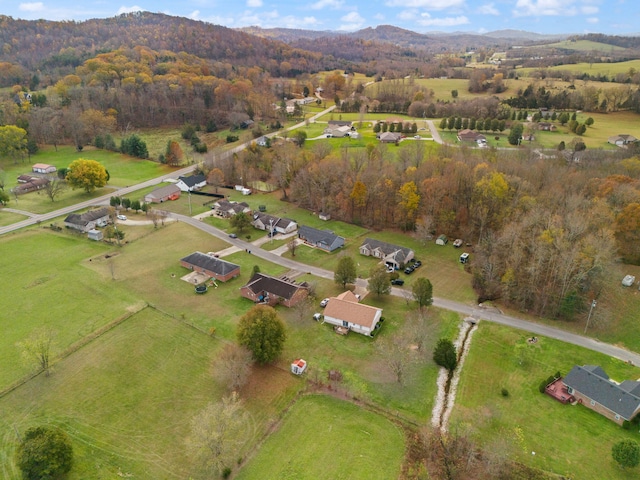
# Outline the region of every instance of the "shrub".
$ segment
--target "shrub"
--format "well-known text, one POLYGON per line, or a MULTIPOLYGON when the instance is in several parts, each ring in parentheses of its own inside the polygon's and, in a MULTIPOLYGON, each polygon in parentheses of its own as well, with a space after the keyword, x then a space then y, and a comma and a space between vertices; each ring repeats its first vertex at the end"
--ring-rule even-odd
POLYGON ((502 396, 504 397, 508 397, 509 395, 509 393, 507 389, 506 388, 502 388, 501 393, 502 396))
POLYGON ((226 479, 229 478, 232 472, 231 468, 229 467, 225 467, 222 472, 222 478, 226 479))

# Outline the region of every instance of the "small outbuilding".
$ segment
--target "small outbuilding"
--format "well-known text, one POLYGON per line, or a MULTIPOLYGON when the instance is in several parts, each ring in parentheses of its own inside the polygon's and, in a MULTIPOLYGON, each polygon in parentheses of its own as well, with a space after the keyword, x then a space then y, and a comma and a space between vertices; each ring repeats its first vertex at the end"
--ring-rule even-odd
POLYGON ((101 241, 103 238, 103 234, 100 230, 94 229, 92 229, 88 231, 88 238, 95 241, 101 241))
POLYGON ((446 235, 442 234, 437 238, 435 243, 438 245, 444 246, 445 245, 448 243, 448 239, 446 235))
POLYGON ((52 165, 41 163, 37 163, 32 166, 32 171, 35 173, 45 174, 54 173, 58 170, 57 169, 56 167, 52 165))
POLYGON ((303 359, 296 359, 291 365, 291 371, 293 374, 300 375, 306 370, 307 366, 307 362, 303 359))
POLYGON ((469 259, 469 253, 465 253, 467 252, 460 254, 459 261, 460 263, 464 264, 468 263, 469 259))

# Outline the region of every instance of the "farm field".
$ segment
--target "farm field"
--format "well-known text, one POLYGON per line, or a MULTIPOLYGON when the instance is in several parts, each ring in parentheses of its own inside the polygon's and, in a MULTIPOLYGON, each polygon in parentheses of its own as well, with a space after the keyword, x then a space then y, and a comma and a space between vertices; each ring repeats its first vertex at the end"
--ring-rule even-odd
POLYGON ((243 480, 274 478, 316 479, 321 478, 380 478, 390 479, 398 477, 404 453, 403 431, 385 418, 362 409, 355 405, 331 397, 314 395, 301 397, 286 415, 280 428, 265 443, 236 478, 243 480), (348 445, 348 449, 341 451, 338 445, 348 445))
POLYGON ((526 464, 568 477, 589 480, 630 478, 611 458, 611 445, 623 438, 639 439, 638 431, 623 429, 615 423, 580 405, 564 405, 538 391, 539 383, 557 371, 565 376, 574 365, 600 365, 614 380, 637 379, 640 375, 640 370, 617 360, 547 338, 539 338, 536 344, 527 344, 527 333, 481 321, 478 331, 472 337, 471 348, 463 370, 456 398, 456 407, 451 418, 451 429, 468 433, 488 449, 496 449, 526 464), (502 388, 508 389, 508 398, 500 394, 502 388))
MULTIPOLYGON (((549 70, 558 71, 570 71, 576 73, 587 73, 591 75, 603 75, 614 76, 620 73, 627 74, 633 67, 637 72, 640 68, 640 59, 622 62, 610 63, 586 63, 567 64, 549 67, 549 70)), ((521 75, 528 74, 533 71, 540 70, 535 68, 520 68, 516 71, 521 75)), ((621 86, 619 84, 614 84, 613 85, 621 86)), ((599 82, 595 84, 602 84, 599 82)), ((604 82, 602 85, 606 85, 604 82)))
POLYGON ((620 52, 626 50, 626 48, 608 44, 586 40, 564 40, 564 41, 548 44, 544 46, 554 48, 560 48, 585 52, 603 52, 601 53, 620 52))

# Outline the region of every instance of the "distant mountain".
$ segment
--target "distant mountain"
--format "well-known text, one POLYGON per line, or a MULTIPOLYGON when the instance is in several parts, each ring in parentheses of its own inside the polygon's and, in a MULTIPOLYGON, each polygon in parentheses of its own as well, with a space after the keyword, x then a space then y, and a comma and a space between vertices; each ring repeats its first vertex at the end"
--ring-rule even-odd
POLYGON ((493 38, 508 39, 514 39, 532 41, 554 41, 563 40, 571 36, 571 34, 540 34, 532 32, 509 29, 507 29, 489 32, 482 35, 493 38))
POLYGON ((248 27, 236 28, 239 31, 259 37, 271 39, 289 43, 302 39, 312 40, 314 39, 326 37, 332 37, 345 34, 344 32, 330 31, 322 31, 282 28, 263 28, 256 26, 252 26, 248 27))

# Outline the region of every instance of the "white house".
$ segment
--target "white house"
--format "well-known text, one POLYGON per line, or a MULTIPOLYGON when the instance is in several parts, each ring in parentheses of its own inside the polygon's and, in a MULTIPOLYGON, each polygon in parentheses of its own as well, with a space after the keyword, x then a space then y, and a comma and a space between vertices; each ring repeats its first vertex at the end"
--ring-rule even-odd
POLYGON ((183 192, 187 192, 199 190, 206 185, 206 177, 203 175, 194 175, 186 177, 181 175, 175 185, 183 192))
POLYGON ((298 227, 297 223, 290 219, 277 217, 264 213, 255 212, 252 223, 252 224, 256 229, 267 231, 272 228, 275 233, 287 234, 295 231, 298 227))
POLYGON ((305 371, 307 366, 307 362, 303 359, 296 359, 291 365, 291 371, 293 374, 300 375, 305 371))
POLYGON ((330 298, 324 310, 324 321, 335 326, 343 327, 358 333, 368 336, 373 336, 373 333, 381 319, 382 315, 382 309, 371 306, 358 303, 357 297, 352 292, 345 292, 339 296, 330 298))

